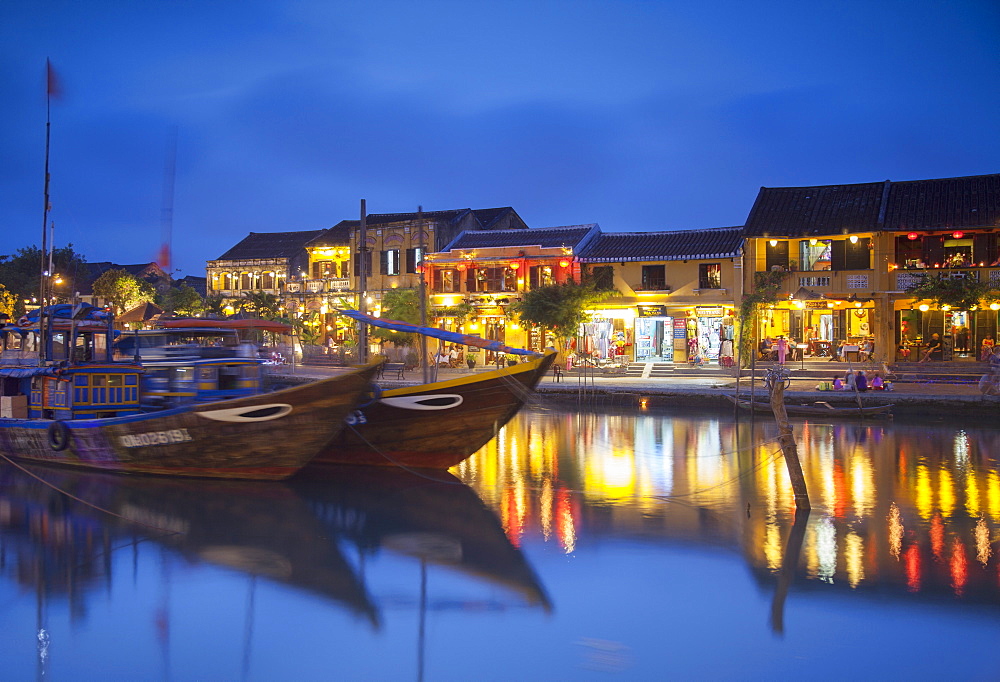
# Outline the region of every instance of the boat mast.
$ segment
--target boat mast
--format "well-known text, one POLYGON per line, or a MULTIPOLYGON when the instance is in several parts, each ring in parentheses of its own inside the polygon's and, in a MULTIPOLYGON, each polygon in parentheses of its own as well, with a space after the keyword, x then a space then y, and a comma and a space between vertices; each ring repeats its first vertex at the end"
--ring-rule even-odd
POLYGON ((44 364, 45 358, 45 350, 48 341, 45 326, 44 314, 45 310, 45 303, 48 291, 48 277, 49 273, 47 269, 50 259, 48 248, 47 232, 48 228, 48 215, 50 208, 49 192, 50 180, 49 166, 50 146, 50 132, 51 128, 50 111, 51 98, 56 88, 55 75, 49 59, 46 59, 46 123, 43 204, 42 239, 40 263, 39 302, 39 334, 38 341, 39 365, 44 364))
MULTIPOLYGON (((419 261, 415 265, 420 277, 419 291, 421 323, 421 327, 427 328, 426 284, 424 266, 426 246, 422 206, 418 206, 419 252, 419 261)), ((420 337, 421 359, 421 365, 423 369, 423 380, 425 384, 429 382, 428 369, 427 336, 421 333, 420 337)), ((438 365, 435 361, 435 370, 438 365)))
MULTIPOLYGON (((358 309, 360 313, 367 315, 366 291, 367 287, 367 261, 366 257, 367 247, 366 222, 366 201, 361 198, 360 207, 360 223, 358 243, 358 256, 359 296, 358 309)), ((367 324, 362 322, 358 328, 359 362, 366 365, 368 361, 368 335, 367 324)))

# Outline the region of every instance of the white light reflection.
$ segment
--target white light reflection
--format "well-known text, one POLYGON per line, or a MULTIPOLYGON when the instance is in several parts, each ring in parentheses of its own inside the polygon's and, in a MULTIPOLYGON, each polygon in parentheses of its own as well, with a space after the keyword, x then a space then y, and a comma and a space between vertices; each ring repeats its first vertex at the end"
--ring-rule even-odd
POLYGON ((954 441, 954 445, 953 449, 955 462, 961 469, 966 469, 969 463, 970 446, 968 434, 964 430, 960 430, 955 434, 954 441))
POLYGON ((828 583, 833 583, 836 570, 837 557, 836 530, 833 519, 825 516, 816 526, 816 537, 815 544, 818 561, 817 578, 828 583))

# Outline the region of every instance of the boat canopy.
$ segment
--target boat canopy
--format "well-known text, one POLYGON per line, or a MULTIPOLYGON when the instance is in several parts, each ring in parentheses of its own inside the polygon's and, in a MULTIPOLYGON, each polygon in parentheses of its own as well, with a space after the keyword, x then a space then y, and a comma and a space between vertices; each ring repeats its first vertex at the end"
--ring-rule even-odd
POLYGON ((352 309, 337 309, 336 312, 358 321, 366 323, 372 326, 403 332, 420 334, 458 344, 477 347, 492 351, 516 355, 538 356, 542 354, 537 352, 508 346, 498 341, 449 331, 433 327, 424 327, 411 323, 374 317, 352 309))
POLYGON ((18 367, 0 367, 0 377, 20 379, 38 376, 57 377, 58 375, 57 368, 50 366, 20 366, 18 367))
POLYGON ((166 329, 182 327, 193 328, 211 328, 241 330, 260 330, 282 334, 290 334, 293 329, 291 325, 276 321, 260 319, 221 319, 199 318, 177 318, 173 319, 161 319, 157 321, 156 327, 166 329))
POLYGON ((18 320, 18 326, 27 326, 36 325, 43 310, 46 315, 53 318, 66 320, 73 319, 87 321, 97 321, 106 322, 109 317, 109 313, 103 309, 89 304, 81 303, 76 305, 70 304, 57 304, 31 310, 18 320))

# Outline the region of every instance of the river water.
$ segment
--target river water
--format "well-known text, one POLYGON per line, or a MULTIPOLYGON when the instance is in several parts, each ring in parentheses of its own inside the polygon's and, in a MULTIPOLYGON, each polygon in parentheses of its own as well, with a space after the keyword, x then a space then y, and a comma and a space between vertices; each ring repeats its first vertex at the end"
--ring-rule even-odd
POLYGON ((997 679, 995 646, 1000 639, 1000 429, 952 422, 792 422, 812 504, 812 513, 797 516, 773 421, 707 412, 548 408, 525 410, 490 444, 449 474, 332 467, 279 484, 211 482, 85 474, 0 464, 0 636, 5 680, 337 680, 774 679, 800 674, 813 679, 997 679))

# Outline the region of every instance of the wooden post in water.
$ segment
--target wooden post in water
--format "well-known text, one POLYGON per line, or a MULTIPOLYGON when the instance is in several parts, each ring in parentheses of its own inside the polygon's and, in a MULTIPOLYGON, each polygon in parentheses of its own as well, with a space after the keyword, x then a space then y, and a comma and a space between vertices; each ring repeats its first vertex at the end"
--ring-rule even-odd
POLYGON ((767 379, 771 394, 771 405, 779 431, 778 440, 781 447, 792 486, 797 509, 807 510, 811 508, 805 482, 792 431, 784 404, 784 392, 785 382, 788 377, 788 370, 781 367, 776 366, 768 370, 767 379))

